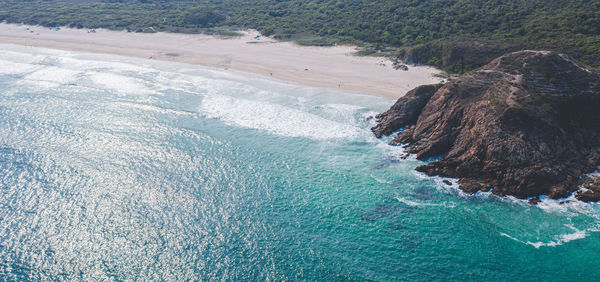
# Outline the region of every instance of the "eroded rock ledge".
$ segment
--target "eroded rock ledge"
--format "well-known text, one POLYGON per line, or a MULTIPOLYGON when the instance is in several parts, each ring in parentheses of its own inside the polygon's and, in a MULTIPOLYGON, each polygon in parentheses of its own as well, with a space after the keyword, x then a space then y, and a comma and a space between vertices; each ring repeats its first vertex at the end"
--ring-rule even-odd
POLYGON ((376 117, 378 124, 372 130, 376 136, 389 135, 401 129, 392 141, 391 145, 406 145, 409 152, 421 159, 442 156, 439 160, 415 168, 425 174, 459 178, 460 188, 466 192, 489 191, 501 196, 510 195, 520 198, 538 197, 542 194, 554 199, 567 197, 574 192, 577 198, 586 201, 600 201, 600 182, 598 178, 586 175, 595 171, 600 164, 600 71, 578 63, 565 55, 546 51, 521 51, 505 55, 494 60, 479 70, 442 85, 429 85, 416 88, 400 99, 387 111, 376 117))

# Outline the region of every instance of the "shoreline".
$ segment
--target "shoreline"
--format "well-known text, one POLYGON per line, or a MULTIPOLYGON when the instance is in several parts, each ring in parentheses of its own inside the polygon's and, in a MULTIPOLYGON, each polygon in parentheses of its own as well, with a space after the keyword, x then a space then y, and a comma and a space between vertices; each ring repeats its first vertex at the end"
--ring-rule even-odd
POLYGON ((71 51, 118 55, 149 59, 193 64, 252 73, 309 86, 331 88, 394 98, 400 97, 418 85, 439 83, 442 79, 433 75, 443 72, 432 67, 420 66, 410 66, 408 71, 394 70, 391 62, 388 58, 355 56, 356 47, 350 46, 316 47, 312 46, 300 46, 290 42, 281 42, 262 36, 257 40, 258 31, 245 31, 242 36, 226 39, 208 35, 196 34, 161 33, 135 33, 98 29, 92 33, 84 29, 61 28, 57 31, 46 27, 0 23, 0 43, 71 51))

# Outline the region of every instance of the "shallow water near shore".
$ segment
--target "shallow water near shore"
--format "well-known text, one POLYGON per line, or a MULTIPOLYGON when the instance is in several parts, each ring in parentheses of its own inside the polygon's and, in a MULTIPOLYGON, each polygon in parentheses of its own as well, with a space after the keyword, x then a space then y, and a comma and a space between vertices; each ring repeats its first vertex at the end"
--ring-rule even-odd
POLYGON ((600 280, 600 206, 571 200, 564 204, 549 199, 534 207, 516 199, 496 197, 487 193, 467 195, 435 178, 425 177, 412 169, 423 163, 413 158, 402 159, 403 151, 373 137, 369 130, 374 121, 368 118, 388 108, 394 101, 386 98, 297 85, 248 74, 166 62, 0 45, 0 277, 11 279, 130 279, 181 280, 185 279, 270 280, 464 280, 600 280))

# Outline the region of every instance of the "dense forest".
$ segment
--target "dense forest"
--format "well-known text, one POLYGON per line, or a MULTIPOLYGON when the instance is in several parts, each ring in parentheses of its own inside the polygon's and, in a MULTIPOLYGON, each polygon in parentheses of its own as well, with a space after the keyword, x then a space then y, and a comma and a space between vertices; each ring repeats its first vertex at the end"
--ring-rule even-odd
POLYGON ((412 63, 435 65, 448 71, 462 73, 479 67, 495 57, 509 51, 524 49, 548 49, 566 53, 585 63, 600 68, 600 1, 596 0, 348 0, 209 0, 188 1, 170 0, 2 0, 0 4, 0 21, 55 26, 68 26, 82 28, 96 28, 123 29, 136 32, 149 32, 164 31, 194 33, 199 32, 218 32, 225 33, 229 30, 252 28, 281 40, 294 40, 300 44, 319 45, 329 45, 339 43, 353 43, 364 47, 364 54, 377 53, 397 56, 412 63))

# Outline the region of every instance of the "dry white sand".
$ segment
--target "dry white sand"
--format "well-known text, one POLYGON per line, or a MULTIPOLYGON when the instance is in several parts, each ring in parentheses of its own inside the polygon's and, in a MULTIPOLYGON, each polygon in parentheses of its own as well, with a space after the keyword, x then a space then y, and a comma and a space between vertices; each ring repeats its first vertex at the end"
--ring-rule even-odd
POLYGON ((255 31, 246 31, 243 36, 230 39, 224 39, 208 35, 165 33, 131 33, 123 31, 114 31, 99 29, 94 33, 88 33, 88 30, 64 28, 58 31, 43 27, 0 23, 0 43, 5 43, 73 51, 113 54, 203 65, 212 67, 250 72, 312 86, 336 88, 391 97, 399 97, 418 85, 436 83, 442 80, 434 75, 441 72, 435 68, 420 66, 409 67, 409 71, 393 70, 391 61, 382 58, 353 56, 357 47, 349 46, 323 47, 306 47, 287 42, 279 42, 262 36, 259 41, 254 38, 259 33, 255 31))

